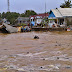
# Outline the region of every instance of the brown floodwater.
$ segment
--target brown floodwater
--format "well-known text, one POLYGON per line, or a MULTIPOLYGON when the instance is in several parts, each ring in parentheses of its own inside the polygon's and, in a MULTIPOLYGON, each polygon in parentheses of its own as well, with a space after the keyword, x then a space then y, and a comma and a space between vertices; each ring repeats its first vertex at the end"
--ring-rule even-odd
POLYGON ((72 32, 64 32, 66 31, 61 32, 57 31, 51 32, 36 32, 32 31, 34 32, 21 33, 17 33, 7 34, 0 33, 0 72, 72 72, 72 32), (36 35, 39 36, 39 39, 34 39, 35 34, 36 35))

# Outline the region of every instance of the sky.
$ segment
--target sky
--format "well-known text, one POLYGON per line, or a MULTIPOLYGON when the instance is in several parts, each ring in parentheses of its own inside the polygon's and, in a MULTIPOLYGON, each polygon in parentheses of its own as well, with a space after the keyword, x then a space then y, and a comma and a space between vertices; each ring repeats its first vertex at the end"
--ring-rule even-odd
MULTIPOLYGON (((51 10, 49 9, 52 9, 59 8, 62 3, 64 3, 64 0, 14 0, 9 0, 10 4, 10 12, 14 12, 23 13, 26 11, 24 10, 33 10, 37 13, 44 13, 45 11, 45 1, 46 1, 46 10, 47 12, 51 10)), ((0 0, 0 13, 5 12, 7 12, 8 8, 7 4, 7 0, 0 0)))

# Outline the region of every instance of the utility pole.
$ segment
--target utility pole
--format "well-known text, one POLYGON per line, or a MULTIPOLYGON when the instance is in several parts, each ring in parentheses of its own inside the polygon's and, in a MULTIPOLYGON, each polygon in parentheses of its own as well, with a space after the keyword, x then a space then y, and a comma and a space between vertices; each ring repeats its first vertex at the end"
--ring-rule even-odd
POLYGON ((45 1, 45 21, 46 19, 46 0, 45 1))
POLYGON ((45 18, 46 16, 46 0, 45 1, 45 18))
POLYGON ((46 20, 47 22, 46 13, 46 0, 45 1, 45 24, 47 28, 47 23, 46 20))
POLYGON ((8 12, 10 12, 9 6, 10 6, 9 0, 7 0, 8 6, 8 12))

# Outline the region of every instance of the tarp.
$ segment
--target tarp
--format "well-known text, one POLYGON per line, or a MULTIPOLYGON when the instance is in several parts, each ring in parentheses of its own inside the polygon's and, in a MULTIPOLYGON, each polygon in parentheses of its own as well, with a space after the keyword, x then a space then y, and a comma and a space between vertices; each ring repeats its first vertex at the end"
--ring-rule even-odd
POLYGON ((34 27, 35 23, 33 20, 31 23, 34 27))

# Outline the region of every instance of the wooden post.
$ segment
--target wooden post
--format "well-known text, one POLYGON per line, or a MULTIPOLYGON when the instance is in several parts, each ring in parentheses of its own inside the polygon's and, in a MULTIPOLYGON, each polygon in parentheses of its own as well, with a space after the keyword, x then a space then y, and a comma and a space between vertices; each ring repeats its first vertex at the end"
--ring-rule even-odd
POLYGON ((58 17, 57 19, 57 25, 58 23, 58 17))

